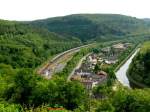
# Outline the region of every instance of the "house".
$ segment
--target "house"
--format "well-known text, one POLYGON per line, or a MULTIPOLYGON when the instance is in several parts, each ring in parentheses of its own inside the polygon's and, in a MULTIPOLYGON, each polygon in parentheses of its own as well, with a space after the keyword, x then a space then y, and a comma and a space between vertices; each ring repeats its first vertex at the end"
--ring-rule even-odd
POLYGON ((81 75, 73 75, 71 78, 71 80, 81 80, 81 75))
POLYGON ((124 43, 124 47, 126 47, 127 48, 132 46, 132 44, 130 43, 124 43))
POLYGON ((104 61, 102 58, 98 58, 98 60, 97 61, 101 63, 104 61))
POLYGON ((111 65, 109 64, 114 64, 119 60, 105 60, 105 63, 111 65))
POLYGON ((87 90, 91 90, 93 87, 93 81, 89 80, 84 80, 80 82, 85 86, 85 87, 87 90))
POLYGON ((101 82, 107 80, 108 73, 107 75, 107 73, 103 71, 100 71, 96 74, 100 77, 101 81, 101 82))
POLYGON ((109 53, 111 49, 110 47, 106 47, 100 50, 105 54, 109 53))
POLYGON ((87 90, 90 90, 98 84, 99 83, 91 80, 82 80, 81 82, 85 87, 87 90))
POLYGON ((127 48, 123 45, 125 44, 119 43, 112 46, 113 47, 115 51, 123 51, 127 48))
POLYGON ((97 75, 102 76, 107 76, 108 74, 107 73, 103 71, 99 71, 97 74, 97 75))
POLYGON ((83 72, 83 71, 79 69, 80 70, 76 70, 76 72, 71 78, 71 80, 78 80, 84 85, 87 90, 90 90, 97 85, 103 83, 105 80, 106 82, 107 77, 107 73, 103 71, 99 71, 97 74, 90 72, 83 72))
POLYGON ((93 64, 97 63, 97 56, 93 54, 94 55, 90 55, 88 58, 88 62, 93 64))
POLYGON ((91 75, 91 72, 86 71, 81 69, 77 69, 77 71, 76 69, 74 74, 83 76, 84 75, 91 75))
POLYGON ((97 63, 97 59, 94 59, 90 62, 94 65, 98 64, 97 63))
POLYGON ((49 70, 44 70, 43 73, 46 77, 50 75, 50 70, 48 69, 49 70))

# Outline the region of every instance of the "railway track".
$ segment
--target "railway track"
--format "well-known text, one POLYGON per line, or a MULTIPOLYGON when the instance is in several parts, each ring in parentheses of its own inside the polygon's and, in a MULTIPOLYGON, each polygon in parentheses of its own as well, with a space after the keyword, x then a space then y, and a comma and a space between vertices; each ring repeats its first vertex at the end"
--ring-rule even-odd
POLYGON ((42 67, 37 71, 37 73, 43 76, 44 76, 49 79, 53 76, 52 75, 58 71, 59 71, 65 66, 65 62, 66 63, 70 60, 74 53, 81 51, 79 50, 81 49, 92 45, 96 43, 94 43, 92 44, 85 45, 78 47, 74 48, 61 53, 56 56, 42 67), (62 68, 58 68, 61 67, 62 67, 62 68))

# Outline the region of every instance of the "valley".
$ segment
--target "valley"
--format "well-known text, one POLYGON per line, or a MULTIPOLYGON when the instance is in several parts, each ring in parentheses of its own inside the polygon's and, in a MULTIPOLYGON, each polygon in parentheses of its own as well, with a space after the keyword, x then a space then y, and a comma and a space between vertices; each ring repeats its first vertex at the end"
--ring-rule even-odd
POLYGON ((147 112, 150 110, 149 67, 149 55, 150 25, 149 21, 128 16, 116 14, 74 14, 72 15, 64 16, 32 21, 14 21, 0 20, 0 97, 0 111, 17 112, 49 112, 57 110, 61 112, 147 112), (131 85, 139 85, 145 85, 147 86, 140 87, 131 85))

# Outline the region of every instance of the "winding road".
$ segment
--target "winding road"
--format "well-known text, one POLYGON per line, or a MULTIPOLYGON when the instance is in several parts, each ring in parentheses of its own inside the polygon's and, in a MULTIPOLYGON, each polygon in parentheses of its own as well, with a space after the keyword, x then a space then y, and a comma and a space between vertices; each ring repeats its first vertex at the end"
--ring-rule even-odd
POLYGON ((140 48, 138 48, 132 55, 125 63, 125 65, 124 63, 116 73, 116 76, 118 80, 119 81, 125 86, 130 87, 130 84, 128 78, 126 74, 130 64, 132 61, 132 60, 137 53, 139 52, 140 48))

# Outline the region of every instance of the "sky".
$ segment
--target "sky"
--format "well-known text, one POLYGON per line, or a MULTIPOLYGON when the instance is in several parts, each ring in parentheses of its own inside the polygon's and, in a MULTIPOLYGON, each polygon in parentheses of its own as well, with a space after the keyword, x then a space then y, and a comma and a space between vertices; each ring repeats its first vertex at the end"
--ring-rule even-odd
POLYGON ((135 17, 140 18, 150 18, 150 0, 0 0, 0 19, 11 20, 25 21, 30 20, 42 19, 51 17, 62 16, 71 14, 84 13, 97 13, 116 14, 121 14, 135 17))

